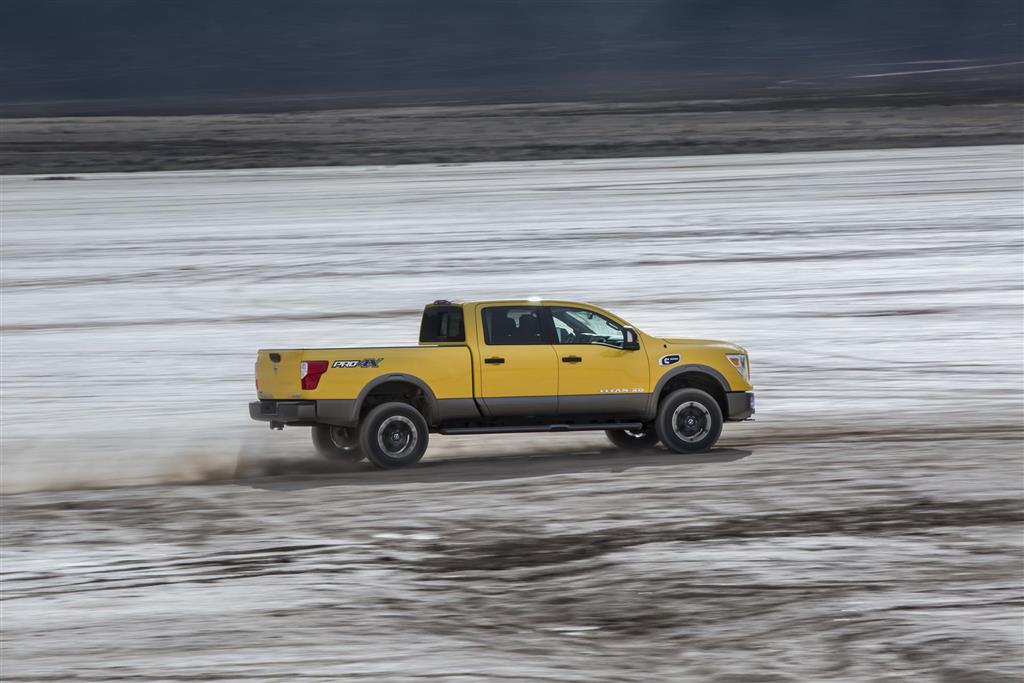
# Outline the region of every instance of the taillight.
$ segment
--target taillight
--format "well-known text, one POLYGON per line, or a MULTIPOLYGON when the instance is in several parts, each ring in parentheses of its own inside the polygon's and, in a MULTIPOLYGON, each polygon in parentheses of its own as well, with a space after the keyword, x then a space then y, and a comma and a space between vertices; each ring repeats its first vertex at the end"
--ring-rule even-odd
POLYGON ((300 372, 301 386, 303 390, 312 390, 316 389, 323 373, 327 372, 328 366, 328 361, 324 360, 316 360, 314 361, 302 361, 300 364, 300 372))

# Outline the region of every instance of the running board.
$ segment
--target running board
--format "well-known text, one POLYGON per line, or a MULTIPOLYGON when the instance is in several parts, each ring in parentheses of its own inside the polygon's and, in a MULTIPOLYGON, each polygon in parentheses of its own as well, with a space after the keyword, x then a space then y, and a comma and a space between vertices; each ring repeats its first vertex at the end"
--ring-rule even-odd
POLYGON ((470 427, 444 427, 438 430, 439 434, 448 435, 488 434, 511 433, 552 432, 582 431, 615 429, 620 430, 643 430, 643 422, 613 422, 611 423, 574 424, 529 425, 525 426, 492 426, 470 427))

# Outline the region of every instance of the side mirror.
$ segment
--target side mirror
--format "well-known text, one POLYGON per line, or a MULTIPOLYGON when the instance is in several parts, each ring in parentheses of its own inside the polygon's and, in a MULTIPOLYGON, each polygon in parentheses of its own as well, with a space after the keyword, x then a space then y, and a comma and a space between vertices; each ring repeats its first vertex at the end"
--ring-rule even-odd
POLYGON ((638 335, 635 329, 631 327, 623 327, 623 350, 640 350, 640 345, 638 335))

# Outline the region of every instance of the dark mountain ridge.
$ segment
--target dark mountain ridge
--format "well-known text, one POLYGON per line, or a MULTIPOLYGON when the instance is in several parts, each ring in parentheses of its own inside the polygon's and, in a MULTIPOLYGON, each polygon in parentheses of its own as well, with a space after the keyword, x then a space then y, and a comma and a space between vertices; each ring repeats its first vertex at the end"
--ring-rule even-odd
POLYGON ((916 94, 930 99, 1019 100, 1024 69, 1024 3, 995 0, 843 0, 751 2, 700 0, 373 0, 217 0, 6 0, 0 7, 0 106, 6 116, 222 112, 429 104, 727 98, 856 98, 916 94))

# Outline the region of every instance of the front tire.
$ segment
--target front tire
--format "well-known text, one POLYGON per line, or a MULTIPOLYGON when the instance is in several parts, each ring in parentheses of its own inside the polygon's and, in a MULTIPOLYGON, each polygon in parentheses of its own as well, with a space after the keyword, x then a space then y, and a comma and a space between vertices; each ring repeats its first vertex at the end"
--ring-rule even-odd
POLYGON ((617 447, 629 451, 638 451, 650 449, 657 445, 659 438, 655 430, 651 426, 649 428, 637 431, 620 429, 616 430, 606 430, 605 433, 610 442, 617 447))
POLYGON ((355 430, 337 426, 324 424, 317 424, 312 427, 312 440, 315 448, 322 457, 331 460, 354 463, 361 461, 364 457, 360 450, 355 430))
POLYGON ((717 401, 709 394, 698 389, 686 388, 674 392, 661 401, 655 424, 658 437, 667 448, 678 453, 693 453, 706 451, 713 447, 720 436, 723 424, 722 410, 717 401))
POLYGON ((408 403, 390 402, 375 407, 364 417, 359 430, 359 442, 361 450, 373 465, 381 469, 390 469, 409 465, 419 461, 423 456, 427 448, 429 436, 428 424, 422 414, 408 403))

